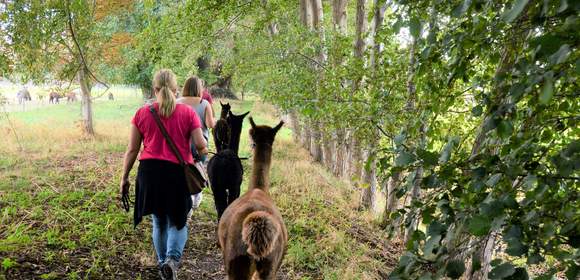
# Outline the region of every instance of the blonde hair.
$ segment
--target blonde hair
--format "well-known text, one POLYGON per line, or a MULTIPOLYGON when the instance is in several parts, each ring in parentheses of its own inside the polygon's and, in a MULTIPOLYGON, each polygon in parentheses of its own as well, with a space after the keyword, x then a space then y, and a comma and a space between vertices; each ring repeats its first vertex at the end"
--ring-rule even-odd
POLYGON ((188 78, 183 88, 182 94, 185 96, 201 97, 203 87, 202 80, 196 76, 191 76, 193 77, 188 78))
POLYGON ((176 80, 175 75, 171 70, 167 69, 160 69, 155 75, 153 81, 153 87, 155 91, 159 92, 158 98, 159 104, 159 113, 161 116, 168 117, 172 114, 175 109, 176 105, 176 98, 173 92, 177 90, 177 84, 176 80))

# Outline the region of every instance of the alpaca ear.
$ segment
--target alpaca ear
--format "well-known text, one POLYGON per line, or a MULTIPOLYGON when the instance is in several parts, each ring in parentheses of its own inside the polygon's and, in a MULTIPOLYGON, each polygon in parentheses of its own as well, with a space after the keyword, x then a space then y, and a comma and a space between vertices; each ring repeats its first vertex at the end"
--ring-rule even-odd
POLYGON ((225 106, 224 105, 221 100, 221 98, 219 101, 221 106, 225 106))
POLYGON ((277 133, 279 129, 283 126, 284 122, 284 121, 281 120, 279 124, 275 127, 273 129, 274 133, 277 133))
POLYGON ((257 127, 256 126, 256 125, 252 117, 250 117, 249 120, 252 127, 253 128, 257 127))
POLYGON ((250 112, 250 111, 247 112, 239 116, 242 118, 242 119, 246 117, 250 112))

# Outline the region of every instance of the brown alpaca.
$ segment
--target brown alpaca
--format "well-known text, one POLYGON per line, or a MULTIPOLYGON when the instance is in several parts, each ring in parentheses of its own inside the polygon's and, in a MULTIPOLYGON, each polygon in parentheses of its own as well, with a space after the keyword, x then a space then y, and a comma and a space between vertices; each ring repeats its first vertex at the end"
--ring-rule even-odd
POLYGON ((252 279, 267 280, 274 279, 286 252, 288 234, 281 215, 268 193, 269 183, 269 172, 272 154, 272 147, 276 133, 282 127, 283 121, 273 128, 266 126, 256 126, 252 118, 250 118, 251 127, 250 132, 251 139, 255 145, 253 153, 253 167, 249 190, 242 196, 233 202, 225 211, 220 221, 218 229, 218 237, 224 260, 226 273, 229 280, 243 280, 252 279))

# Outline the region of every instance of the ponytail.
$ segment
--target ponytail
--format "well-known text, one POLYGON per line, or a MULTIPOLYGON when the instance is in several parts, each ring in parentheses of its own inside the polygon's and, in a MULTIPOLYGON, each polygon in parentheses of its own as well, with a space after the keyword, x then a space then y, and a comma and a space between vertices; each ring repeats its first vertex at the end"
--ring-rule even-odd
POLYGON ((177 89, 177 85, 174 73, 168 69, 160 69, 155 75, 153 83, 153 87, 158 91, 159 112, 161 116, 168 117, 172 114, 175 109, 176 105, 176 99, 173 91, 177 89))

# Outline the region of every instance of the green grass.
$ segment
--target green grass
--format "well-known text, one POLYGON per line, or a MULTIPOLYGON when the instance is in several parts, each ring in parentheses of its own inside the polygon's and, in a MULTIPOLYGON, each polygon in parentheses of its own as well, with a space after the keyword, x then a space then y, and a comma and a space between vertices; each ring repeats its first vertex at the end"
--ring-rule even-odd
MULTIPOLYGON (((0 256, 3 273, 28 272, 32 263, 36 266, 34 278, 55 279, 108 278, 102 276, 123 272, 127 266, 134 270, 121 278, 141 278, 144 272, 135 267, 151 266, 153 255, 148 219, 134 231, 131 215, 118 208, 118 183, 122 165, 122 155, 127 144, 130 119, 142 101, 132 93, 118 95, 115 101, 97 100, 94 105, 97 137, 85 138, 76 125, 79 115, 79 104, 61 104, 25 112, 12 112, 0 119, 0 130, 7 136, 0 139, 0 256), (70 268, 63 272, 63 263, 70 268)), ((290 279, 380 279, 379 271, 388 269, 384 262, 398 257, 385 255, 384 236, 370 226, 370 219, 356 211, 358 197, 357 192, 312 162, 308 154, 293 143, 290 129, 286 125, 277 136, 271 173, 272 194, 284 217, 290 236, 283 272, 290 279), (362 233, 368 240, 359 240, 362 233)), ((257 124, 276 125, 279 119, 274 108, 255 99, 243 101, 231 101, 233 113, 240 114, 250 110, 257 124)), ((240 156, 251 154, 248 136, 249 122, 245 120, 240 145, 240 156)), ((215 215, 209 189, 201 207, 202 211, 215 215)), ((247 188, 248 175, 251 168, 251 161, 244 161, 245 175, 243 190, 247 188)), ((193 230, 190 234, 189 245, 199 242, 193 230)), ((219 115, 220 106, 216 99, 215 111, 219 115)))

